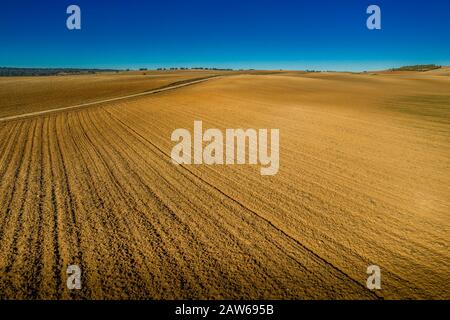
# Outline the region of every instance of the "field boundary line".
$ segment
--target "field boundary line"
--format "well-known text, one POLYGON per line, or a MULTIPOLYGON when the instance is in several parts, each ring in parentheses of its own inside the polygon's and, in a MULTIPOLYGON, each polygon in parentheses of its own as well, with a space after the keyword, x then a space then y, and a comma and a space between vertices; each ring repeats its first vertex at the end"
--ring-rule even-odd
POLYGON ((38 116, 64 111, 80 108, 110 102, 123 100, 142 96, 149 95, 176 89, 183 87, 200 83, 213 79, 219 78, 224 76, 212 76, 206 78, 198 79, 184 82, 184 83, 168 85, 163 87, 143 92, 128 95, 120 97, 111 98, 85 103, 70 106, 39 111, 17 115, 0 118, 0 122, 5 122, 9 121, 25 119, 26 118, 38 116))

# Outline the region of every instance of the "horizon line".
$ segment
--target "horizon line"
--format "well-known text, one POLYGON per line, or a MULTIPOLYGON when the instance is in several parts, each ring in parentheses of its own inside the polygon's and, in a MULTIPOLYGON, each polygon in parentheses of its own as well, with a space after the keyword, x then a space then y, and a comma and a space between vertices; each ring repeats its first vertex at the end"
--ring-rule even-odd
POLYGON ((306 71, 329 72, 369 72, 389 70, 405 67, 420 66, 429 66, 433 65, 440 68, 448 66, 447 65, 434 63, 419 63, 415 64, 405 64, 393 66, 388 66, 376 68, 368 68, 366 69, 358 68, 358 70, 350 68, 348 69, 344 68, 340 70, 339 66, 337 69, 329 68, 269 68, 247 67, 241 67, 237 68, 229 67, 217 67, 204 66, 206 67, 198 66, 194 67, 190 66, 162 66, 154 67, 156 66, 148 67, 144 66, 122 67, 114 67, 94 66, 90 67, 86 66, 81 67, 73 66, 14 66, 0 65, 0 69, 34 69, 49 70, 53 69, 74 70, 87 70, 110 71, 160 71, 183 70, 202 70, 233 71, 306 71))

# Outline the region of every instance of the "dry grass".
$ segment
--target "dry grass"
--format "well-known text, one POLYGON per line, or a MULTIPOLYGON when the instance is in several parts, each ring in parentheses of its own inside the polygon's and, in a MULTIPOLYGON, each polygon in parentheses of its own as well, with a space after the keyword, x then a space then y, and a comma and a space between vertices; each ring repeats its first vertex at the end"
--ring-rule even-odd
POLYGON ((14 298, 293 298, 450 298, 449 275, 450 149, 450 78, 432 75, 295 74, 241 75, 222 78, 160 94, 74 111, 0 124, 0 298, 14 298), (258 166, 174 166, 170 161, 170 133, 177 128, 192 128, 193 120, 203 120, 204 127, 231 128, 280 128, 280 172, 274 177, 260 176, 258 166), (83 290, 70 293, 65 287, 65 267, 70 264, 79 264, 83 271, 83 290), (382 290, 375 293, 365 289, 366 269, 369 264, 378 264, 382 271, 382 290))

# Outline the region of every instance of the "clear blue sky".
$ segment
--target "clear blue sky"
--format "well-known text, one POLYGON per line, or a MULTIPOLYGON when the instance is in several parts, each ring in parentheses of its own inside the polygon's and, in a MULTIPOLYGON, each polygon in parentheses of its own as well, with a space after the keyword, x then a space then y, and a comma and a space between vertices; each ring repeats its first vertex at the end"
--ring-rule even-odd
POLYGON ((301 69, 370 70, 409 64, 432 63, 450 65, 450 0, 309 0, 286 1, 280 0, 204 0, 161 1, 143 0, 27 0, 0 0, 0 66, 35 67, 91 67, 112 68, 167 67, 194 66, 269 69, 301 69), (82 31, 69 31, 66 27, 66 7, 71 4, 80 5, 82 13, 82 31), (366 8, 371 4, 380 5, 382 12, 382 31, 371 31, 366 28, 366 8))

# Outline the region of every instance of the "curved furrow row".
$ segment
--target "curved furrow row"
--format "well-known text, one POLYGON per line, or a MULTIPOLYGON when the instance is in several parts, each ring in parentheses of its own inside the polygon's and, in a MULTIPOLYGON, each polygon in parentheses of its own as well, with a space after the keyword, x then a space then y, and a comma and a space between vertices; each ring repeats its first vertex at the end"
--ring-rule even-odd
MULTIPOLYGON (((170 157, 163 151, 156 146, 150 141, 149 141, 144 137, 137 132, 136 129, 129 127, 129 129, 133 131, 139 136, 147 142, 148 145, 149 143, 152 147, 157 149, 157 153, 162 154, 163 154, 166 159, 166 162, 169 162, 170 157)), ((223 193, 219 190, 217 190, 215 186, 211 185, 208 183, 205 184, 208 185, 212 188, 220 193, 223 193)), ((233 200, 233 203, 235 200, 230 197, 226 195, 225 195, 228 200, 233 200)), ((336 269, 338 272, 338 274, 342 274, 341 270, 336 269)), ((189 173, 190 174, 192 174, 192 172, 185 168, 189 173)), ((201 179, 202 178, 196 177, 199 178, 201 182, 206 182, 201 179)), ((246 210, 244 211, 249 211, 248 208, 242 208, 246 210)), ((354 283, 358 286, 355 287, 361 286, 356 282, 354 283)), ((310 250, 306 250, 311 254, 312 253, 310 250)), ((319 261, 323 261, 323 259, 319 258, 319 261)), ((289 241, 293 240, 290 236, 289 241)), ((241 205, 237 207, 242 207, 242 204, 238 204, 241 205)), ((347 277, 343 277, 344 281, 347 277)), ((281 231, 277 228, 274 228, 279 231, 281 231)), ((360 289, 352 289, 355 290, 362 290, 360 289)), ((312 255, 313 258, 316 255, 312 255)), ((241 211, 241 215, 242 217, 242 213, 241 211)), ((303 247, 304 248, 302 244, 301 247, 303 247)), ((201 184, 205 185, 204 183, 201 184)), ((271 226, 274 227, 274 225, 271 226)))

